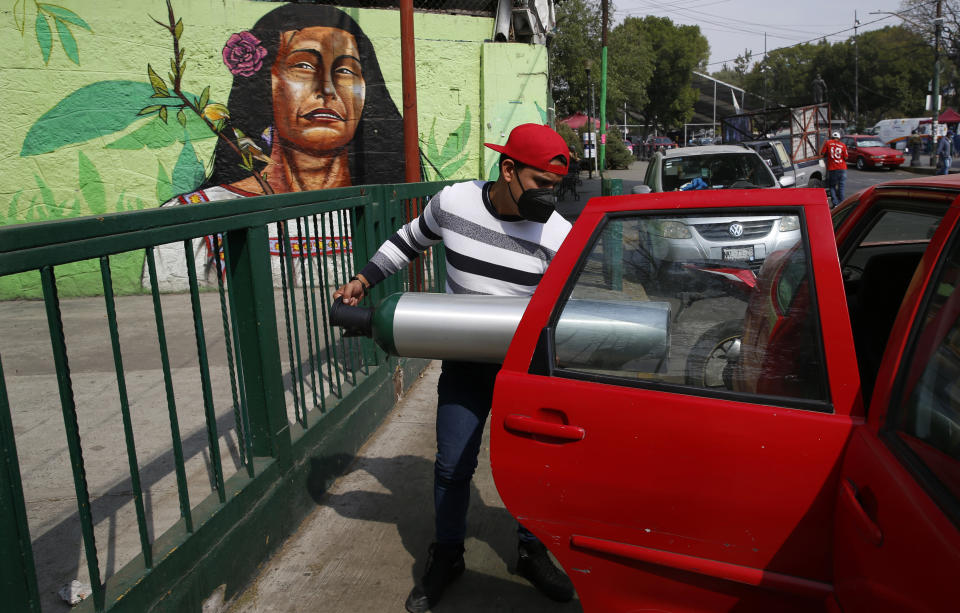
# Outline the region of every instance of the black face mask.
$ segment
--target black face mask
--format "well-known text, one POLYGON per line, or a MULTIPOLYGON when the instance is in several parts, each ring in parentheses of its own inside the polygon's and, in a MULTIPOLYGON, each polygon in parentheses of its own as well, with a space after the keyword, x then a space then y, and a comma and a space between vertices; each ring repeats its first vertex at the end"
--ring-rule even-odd
POLYGON ((519 199, 515 201, 519 211, 520 216, 527 220, 539 223, 545 223, 549 218, 555 209, 555 197, 553 188, 538 188, 524 190, 519 199))

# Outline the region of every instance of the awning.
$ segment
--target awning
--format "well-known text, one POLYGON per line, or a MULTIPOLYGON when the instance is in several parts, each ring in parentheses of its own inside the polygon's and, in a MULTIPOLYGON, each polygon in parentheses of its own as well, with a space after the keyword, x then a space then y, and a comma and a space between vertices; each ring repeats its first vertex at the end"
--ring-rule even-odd
MULTIPOLYGON (((562 123, 575 130, 583 128, 588 123, 588 115, 578 112, 564 119, 559 120, 559 123, 562 123)), ((598 118, 593 118, 595 127, 595 129, 599 130, 600 122, 598 118)))

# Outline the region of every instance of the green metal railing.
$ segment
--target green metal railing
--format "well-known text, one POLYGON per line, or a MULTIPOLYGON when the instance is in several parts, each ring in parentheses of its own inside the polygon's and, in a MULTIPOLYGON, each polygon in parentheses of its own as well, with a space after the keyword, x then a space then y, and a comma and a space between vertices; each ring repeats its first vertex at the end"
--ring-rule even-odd
MULTIPOLYGON (((363 439, 384 413, 382 387, 392 387, 392 373, 402 362, 384 355, 367 339, 346 338, 326 323, 330 297, 398 226, 420 213, 427 200, 447 182, 359 187, 242 199, 0 228, 0 275, 39 275, 64 431, 49 431, 65 442, 72 472, 76 509, 60 524, 78 526, 92 595, 79 606, 87 611, 173 609, 195 600, 223 574, 254 568, 257 560, 237 562, 237 551, 253 551, 241 529, 273 514, 277 523, 259 531, 283 536, 297 520, 294 501, 304 499, 302 481, 313 459, 330 456, 337 459, 320 471, 324 484, 345 465, 344 455, 332 452, 359 446, 343 430, 363 439), (58 296, 57 267, 83 261, 99 262, 112 373, 98 373, 114 386, 123 438, 105 453, 125 457, 125 470, 111 477, 132 501, 140 550, 116 571, 96 537, 98 526, 107 519, 97 512, 98 492, 92 492, 84 456, 95 453, 83 445, 81 425, 90 408, 77 398, 68 355, 79 353, 63 320, 76 304, 58 296), (135 409, 142 393, 131 394, 129 343, 140 344, 140 336, 124 336, 119 313, 126 302, 141 298, 116 296, 111 256, 138 251, 144 253, 142 288, 150 307, 137 309, 134 329, 148 328, 158 350, 159 368, 135 370, 136 389, 163 389, 156 406, 135 409), (156 462, 138 455, 138 442, 147 441, 156 450, 158 433, 137 431, 139 414, 160 414, 171 430, 169 444, 161 446, 176 488, 176 522, 158 534, 151 519, 160 513, 141 472, 146 464, 154 471, 156 462), (173 268, 185 273, 195 355, 192 368, 170 346, 169 294, 160 292, 173 268), (198 485, 187 468, 201 459, 209 489, 197 505, 190 500, 198 485), (234 473, 225 470, 224 449, 235 451, 234 473), (201 426, 185 434, 182 419, 201 426), (203 565, 226 567, 195 574, 203 565), (206 444, 185 446, 184 440, 202 439, 206 444)), ((26 499, 21 466, 32 450, 18 447, 13 416, 17 415, 3 367, 19 356, 6 347, 0 326, 0 584, 12 611, 40 611, 50 593, 75 577, 38 575, 30 525, 38 521, 26 499)), ((439 246, 420 257, 407 275, 394 275, 372 291, 374 301, 392 291, 443 291, 443 254, 439 246)), ((253 554, 263 555, 276 545, 262 544, 253 554)))

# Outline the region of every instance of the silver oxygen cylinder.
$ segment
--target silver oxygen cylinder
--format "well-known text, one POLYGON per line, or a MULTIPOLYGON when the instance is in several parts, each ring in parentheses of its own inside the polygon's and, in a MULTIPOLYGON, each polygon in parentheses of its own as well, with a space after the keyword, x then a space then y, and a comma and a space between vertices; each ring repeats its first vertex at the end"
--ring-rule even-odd
MULTIPOLYGON (((530 297, 471 295, 408 292, 392 294, 383 299, 375 308, 345 306, 338 300, 330 308, 330 323, 347 329, 347 334, 372 337, 387 353, 397 356, 502 363, 530 297)), ((571 368, 615 369, 633 360, 664 360, 668 354, 669 340, 670 305, 664 302, 628 301, 607 301, 571 299, 566 304, 555 329, 556 362, 560 367, 571 368)))

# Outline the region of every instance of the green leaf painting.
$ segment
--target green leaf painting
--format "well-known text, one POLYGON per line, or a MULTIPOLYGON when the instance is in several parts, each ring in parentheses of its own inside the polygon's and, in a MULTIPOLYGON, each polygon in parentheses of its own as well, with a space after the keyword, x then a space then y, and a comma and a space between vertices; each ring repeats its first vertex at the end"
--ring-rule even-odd
MULTIPOLYGON (((35 2, 37 13, 35 23, 35 36, 45 64, 49 63, 53 46, 53 34, 50 26, 49 19, 53 20, 61 46, 68 58, 78 66, 80 62, 78 45, 74 34, 70 27, 72 25, 93 32, 88 23, 71 10, 52 4, 35 2)), ((25 35, 27 0, 16 0, 13 11, 16 25, 21 34, 25 35)))
POLYGON ((48 64, 52 48, 52 33, 47 19, 43 14, 38 12, 36 19, 35 28, 36 39, 41 50, 44 62, 48 64))
POLYGON ((24 157, 52 152, 62 147, 104 137, 125 129, 137 120, 139 111, 148 105, 154 90, 150 84, 134 81, 117 80, 96 82, 74 91, 36 121, 26 135, 20 155, 24 157))
POLYGON ((106 192, 103 180, 95 166, 89 158, 81 151, 78 152, 79 160, 79 175, 80 189, 89 209, 90 213, 97 215, 103 214, 107 212, 106 192))
POLYGON ((200 140, 216 136, 203 121, 193 113, 185 113, 186 130, 179 124, 165 123, 157 117, 153 117, 135 130, 106 145, 106 149, 134 150, 146 149, 157 149, 167 147, 179 142, 184 142, 188 140, 200 140))
POLYGON ((175 193, 169 176, 166 171, 162 163, 158 162, 158 173, 156 189, 157 202, 164 203, 171 199, 175 193))
POLYGON ((459 127, 449 135, 441 149, 437 149, 436 126, 436 118, 431 127, 430 139, 425 142, 425 153, 429 168, 435 174, 437 179, 446 179, 451 177, 469 161, 470 157, 466 149, 466 145, 469 140, 471 131, 471 117, 469 107, 466 107, 464 118, 459 127))
MULTIPOLYGON (((172 175, 172 188, 173 194, 181 194, 191 192, 201 185, 205 178, 205 172, 203 164, 199 161, 191 141, 187 140, 184 145, 179 156, 172 175)), ((167 200, 162 200, 159 202, 164 202, 167 200)))

